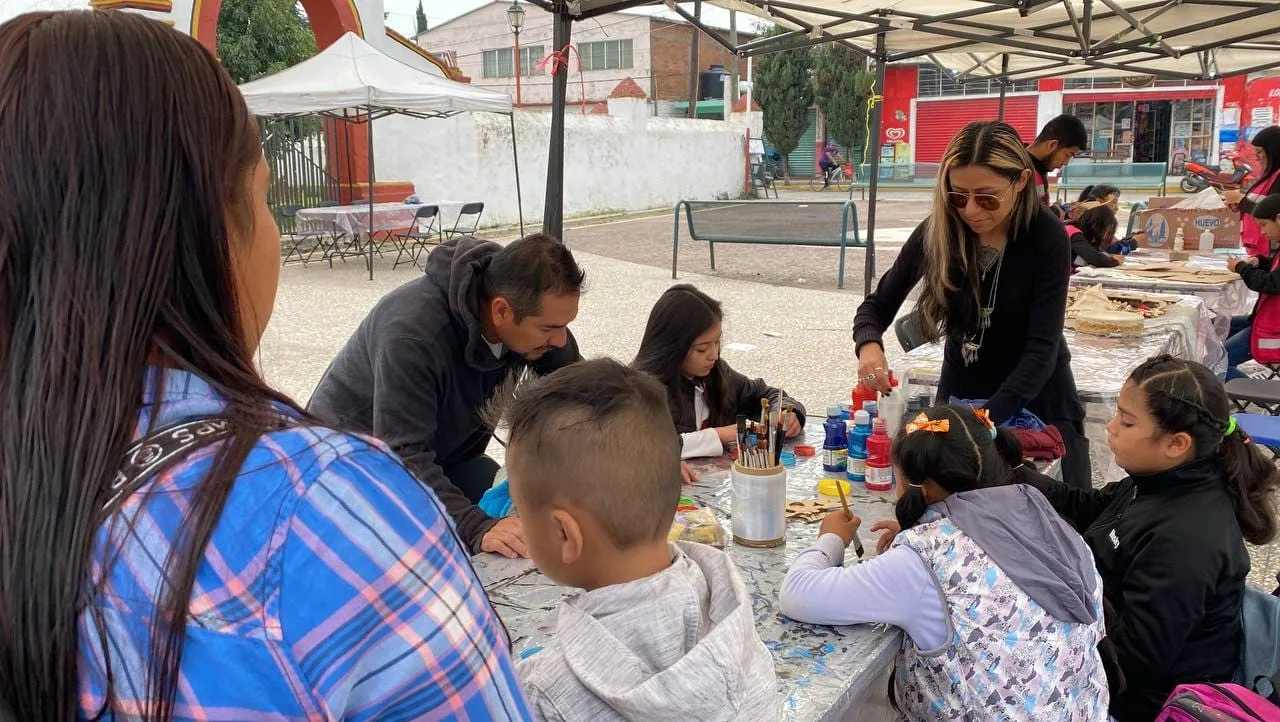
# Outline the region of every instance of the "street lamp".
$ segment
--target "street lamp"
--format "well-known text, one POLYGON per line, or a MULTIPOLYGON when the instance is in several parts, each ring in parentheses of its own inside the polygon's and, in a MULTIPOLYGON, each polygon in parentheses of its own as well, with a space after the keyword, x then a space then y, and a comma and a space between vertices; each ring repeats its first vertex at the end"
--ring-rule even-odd
POLYGON ((522 69, 521 54, 519 42, 519 36, 524 21, 525 11, 517 0, 512 0, 512 4, 507 10, 507 16, 510 28, 514 36, 514 52, 513 61, 516 84, 516 91, 515 104, 518 108, 521 104, 521 81, 522 69))

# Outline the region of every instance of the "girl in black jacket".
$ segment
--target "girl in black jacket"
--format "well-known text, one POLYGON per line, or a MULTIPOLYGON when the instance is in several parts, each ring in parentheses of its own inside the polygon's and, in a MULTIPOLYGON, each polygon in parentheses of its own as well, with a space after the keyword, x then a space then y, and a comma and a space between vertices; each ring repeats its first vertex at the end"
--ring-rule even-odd
POLYGON ((1267 544, 1277 535, 1275 492, 1280 485, 1280 474, 1235 423, 1223 385, 1205 366, 1163 355, 1138 366, 1122 389, 1118 411, 1108 425, 1109 442, 1117 464, 1131 476, 1098 490, 1079 490, 1032 473, 1014 478, 1041 488, 1055 508, 1080 531, 1093 551, 1104 585, 1105 600, 1114 612, 1107 620, 1108 638, 1114 641, 1127 690, 1112 697, 1111 715, 1120 722, 1150 721, 1176 684, 1230 681, 1240 662, 1241 604, 1250 563, 1244 543, 1267 544))
POLYGON ((793 411, 786 419, 788 439, 802 433, 805 417, 804 407, 760 379, 753 380, 733 370, 720 356, 723 314, 720 303, 688 284, 670 287, 659 299, 652 310, 633 366, 658 378, 667 387, 669 407, 677 430, 682 435, 682 458, 720 456, 736 439, 736 417, 740 414, 759 419, 762 398, 790 405, 793 411))
POLYGON ((1098 205, 1083 212, 1077 221, 1069 221, 1066 226, 1069 240, 1071 244, 1073 269, 1088 266, 1099 268, 1113 268, 1123 263, 1123 256, 1110 254, 1106 251, 1114 241, 1118 222, 1114 212, 1108 205, 1098 205))

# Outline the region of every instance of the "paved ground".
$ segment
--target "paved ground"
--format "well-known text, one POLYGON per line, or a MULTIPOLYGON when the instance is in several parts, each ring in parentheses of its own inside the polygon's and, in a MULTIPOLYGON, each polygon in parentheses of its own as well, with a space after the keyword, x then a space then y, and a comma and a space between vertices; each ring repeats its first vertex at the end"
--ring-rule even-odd
MULTIPOLYGON (((836 251, 825 249, 747 246, 717 248, 717 272, 710 272, 704 250, 683 242, 680 281, 693 283, 724 303, 727 313, 724 357, 737 369, 781 385, 817 414, 829 403, 847 399, 857 368, 850 336, 852 318, 861 299, 861 251, 850 254, 849 283, 844 291, 835 290, 836 251)), ((628 362, 635 353, 651 304, 670 284, 672 216, 668 210, 649 217, 572 222, 564 235, 587 273, 588 287, 573 329, 586 357, 609 356, 628 362)), ((353 261, 330 268, 325 264, 291 265, 283 269, 275 313, 263 341, 260 362, 269 382, 301 402, 306 402, 328 363, 376 301, 388 291, 417 276, 418 270, 405 266, 393 271, 389 261, 376 264, 374 281, 369 281, 363 264, 353 261)), ((927 211, 924 194, 890 194, 880 209, 882 222, 877 263, 880 271, 891 264, 909 231, 927 211)), ((1269 586, 1280 563, 1280 549, 1255 550, 1255 582, 1269 586)), ((891 337, 886 350, 891 358, 901 351, 891 337)), ((495 445, 492 452, 501 460, 501 450, 495 445)))

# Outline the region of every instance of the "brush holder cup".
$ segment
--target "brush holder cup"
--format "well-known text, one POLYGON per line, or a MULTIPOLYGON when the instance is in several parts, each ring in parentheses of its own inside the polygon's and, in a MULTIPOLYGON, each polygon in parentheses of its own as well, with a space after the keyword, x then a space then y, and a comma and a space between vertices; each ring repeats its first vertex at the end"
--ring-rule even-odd
POLYGON ((766 469, 746 468, 735 462, 731 471, 732 497, 732 532, 734 542, 743 546, 759 548, 769 548, 785 544, 787 475, 785 468, 781 465, 766 469))

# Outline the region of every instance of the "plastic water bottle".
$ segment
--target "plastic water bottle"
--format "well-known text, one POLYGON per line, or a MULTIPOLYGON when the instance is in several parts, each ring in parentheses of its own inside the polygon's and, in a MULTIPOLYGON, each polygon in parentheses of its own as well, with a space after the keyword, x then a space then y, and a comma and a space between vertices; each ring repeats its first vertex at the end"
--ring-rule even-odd
POLYGON ((854 426, 849 436, 847 472, 848 481, 862 483, 866 481, 866 462, 868 457, 867 442, 872 432, 870 418, 866 411, 861 410, 854 413, 854 426))
POLYGON ((1215 238, 1213 232, 1206 228, 1201 234, 1199 238, 1199 249, 1201 252, 1211 250, 1215 247, 1215 238))
POLYGON ((891 491, 895 485, 891 457, 891 448, 892 442, 887 432, 885 418, 877 418, 872 425, 872 433, 866 441, 867 454, 865 478, 867 491, 891 491))
POLYGON ((830 472, 845 472, 847 467, 847 428, 846 423, 841 417, 841 410, 839 405, 829 405, 827 409, 827 418, 824 424, 825 438, 823 448, 823 470, 830 472))

